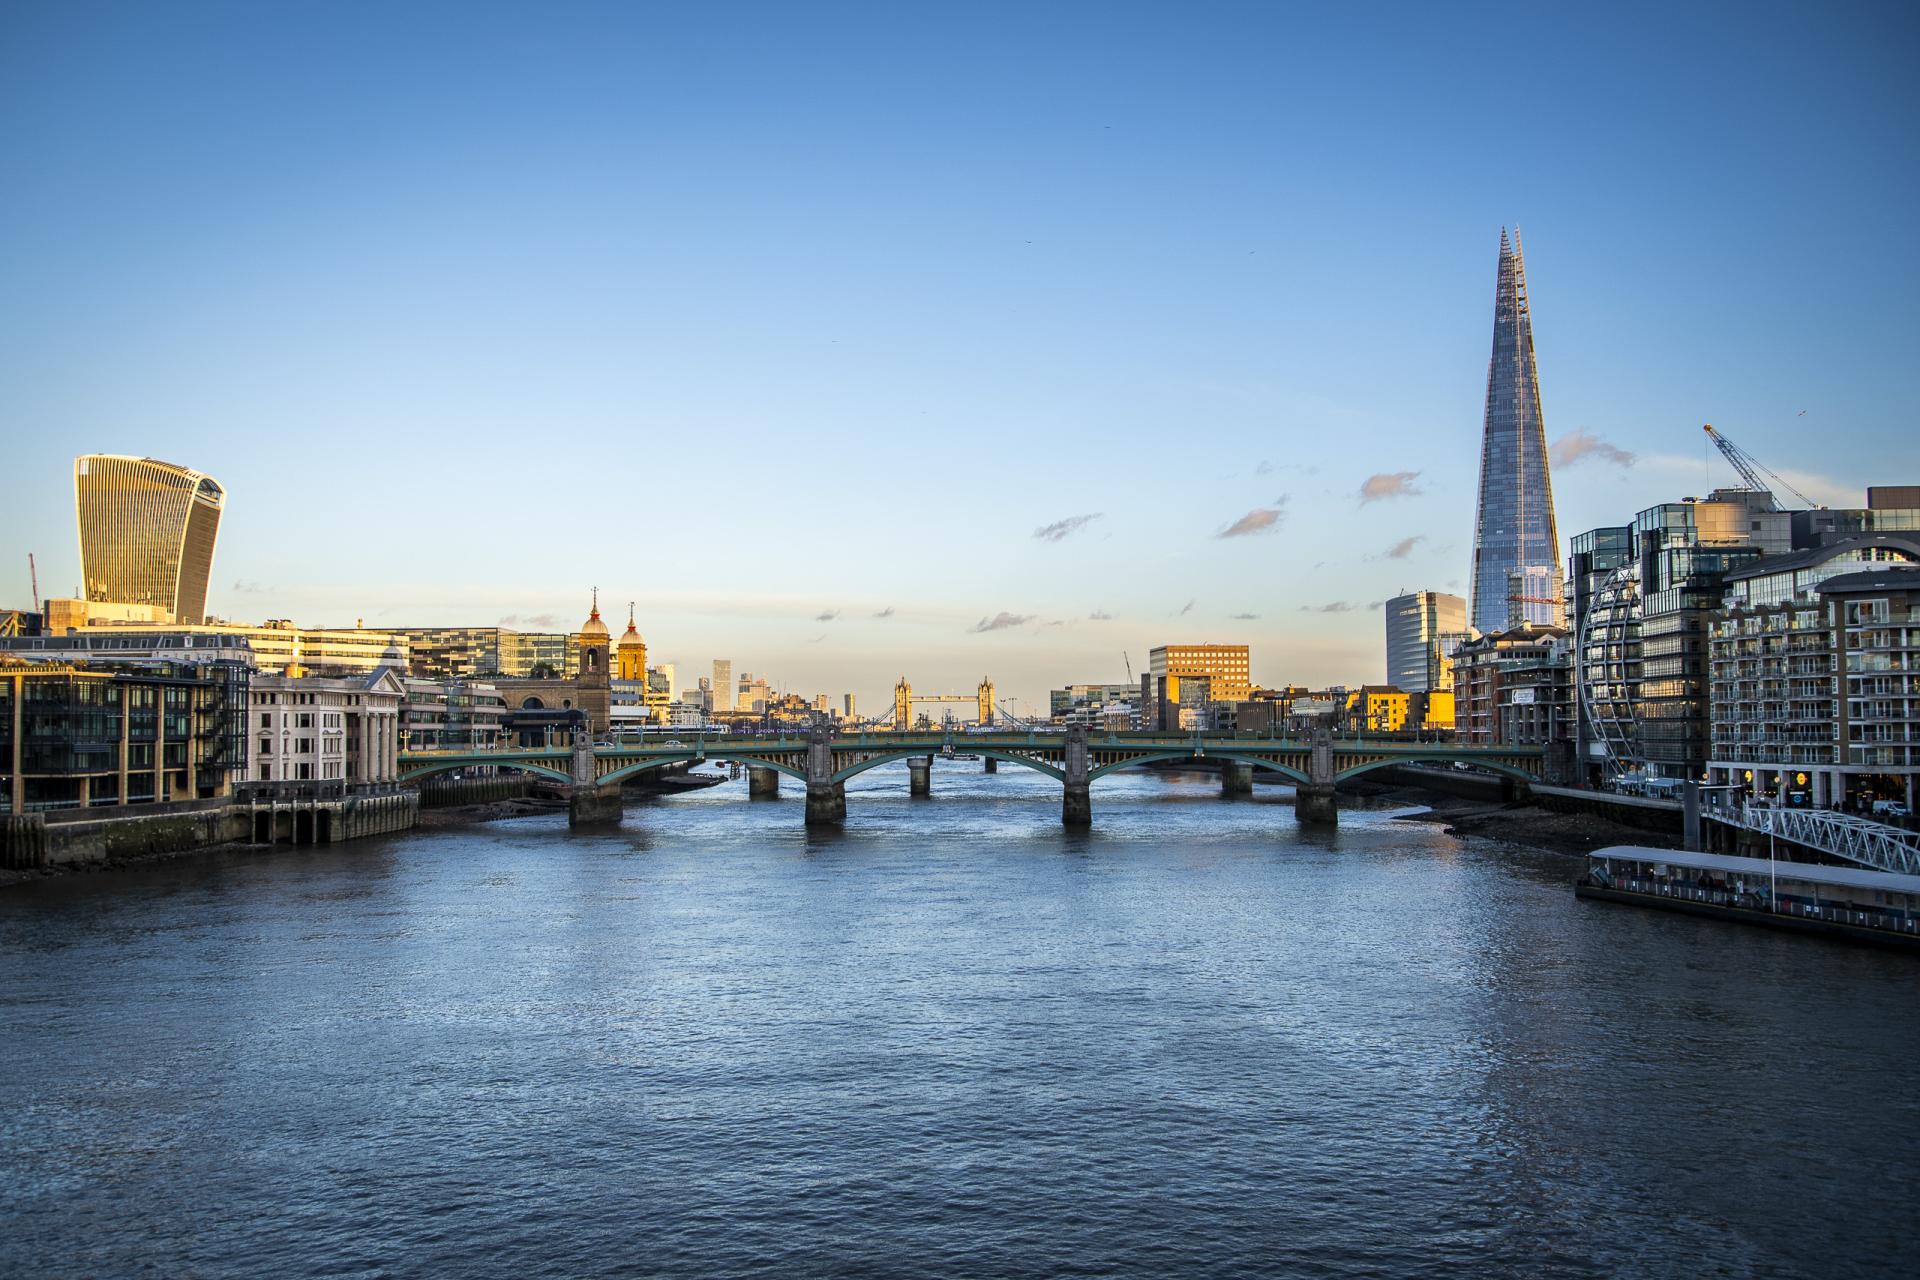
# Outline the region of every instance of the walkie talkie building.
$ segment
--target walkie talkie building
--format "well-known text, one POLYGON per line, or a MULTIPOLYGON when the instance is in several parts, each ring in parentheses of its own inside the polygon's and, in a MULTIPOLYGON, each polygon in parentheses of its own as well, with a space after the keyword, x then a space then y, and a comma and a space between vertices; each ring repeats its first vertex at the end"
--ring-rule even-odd
POLYGON ((205 620, 206 600, 224 495, 222 487, 208 475, 154 459, 112 455, 84 455, 75 461, 75 493, 85 597, 89 601, 147 605, 167 611, 174 623, 199 624, 205 620))
POLYGON ((1565 613, 1563 583, 1523 259, 1517 232, 1511 242, 1503 227, 1498 265, 1493 345, 1487 388, 1472 573, 1471 625, 1485 635, 1503 631, 1518 621, 1564 626, 1565 613))

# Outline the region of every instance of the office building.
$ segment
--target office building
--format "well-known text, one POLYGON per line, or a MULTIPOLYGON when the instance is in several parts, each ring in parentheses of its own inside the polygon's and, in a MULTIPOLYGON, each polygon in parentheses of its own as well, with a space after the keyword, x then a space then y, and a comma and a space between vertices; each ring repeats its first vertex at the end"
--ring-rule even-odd
POLYGON ((855 693, 848 692, 843 695, 843 718, 848 721, 856 720, 856 710, 857 702, 855 693))
POLYGON ((1497 271, 1494 333, 1486 396, 1473 554, 1471 625, 1484 635, 1507 630, 1516 621, 1547 625, 1564 625, 1559 548, 1523 258, 1517 232, 1511 243, 1503 227, 1497 271))
POLYGON ((502 627, 427 627, 398 629, 393 633, 407 638, 411 673, 417 677, 440 680, 500 676, 521 679, 544 677, 569 677, 578 674, 578 649, 567 633, 522 632, 502 627))
POLYGON ((1049 714, 1051 718, 1059 719, 1078 709, 1093 710, 1110 703, 1127 703, 1131 712, 1131 701, 1139 696, 1140 688, 1126 683, 1083 683, 1049 691, 1049 714))
POLYGON ((505 702, 498 689, 489 683, 459 679, 439 680, 408 676, 401 680, 406 693, 400 709, 401 748, 410 751, 437 750, 491 750, 502 745, 505 702))
POLYGON ((731 712, 737 708, 737 700, 730 659, 715 659, 712 664, 713 670, 711 686, 713 693, 712 712, 731 712))
POLYGON ((398 755, 402 738, 401 710, 408 693, 401 668, 387 666, 361 677, 320 677, 256 676, 249 692, 249 781, 264 783, 337 783, 344 787, 390 783, 398 779, 398 755))
POLYGON ((142 660, 78 662, 0 654, 0 756, 9 813, 206 799, 229 795, 246 773, 250 668, 239 662, 188 663, 142 660))
POLYGON ((180 662, 240 661, 264 674, 300 676, 312 672, 371 671, 396 662, 404 665, 408 651, 405 639, 387 631, 301 628, 289 621, 279 620, 255 626, 210 623, 191 626, 125 623, 70 628, 66 634, 0 639, 0 651, 57 656, 68 659, 153 659, 180 662))
POLYGON ((76 458, 74 475, 83 591, 85 599, 143 605, 165 611, 164 621, 195 624, 205 621, 208 588, 225 493, 217 481, 198 471, 149 458, 95 454, 76 458))
POLYGON ((1387 684, 1409 693, 1422 693, 1451 688, 1451 653, 1444 648, 1442 637, 1466 631, 1466 601, 1459 596, 1433 591, 1413 591, 1387 600, 1383 609, 1386 636, 1387 684))
POLYGON ((1152 648, 1149 655, 1149 674, 1158 679, 1169 677, 1203 677, 1211 681, 1211 696, 1218 701, 1242 701, 1250 695, 1252 688, 1250 677, 1250 648, 1244 645, 1200 644, 1196 645, 1169 645, 1152 648))

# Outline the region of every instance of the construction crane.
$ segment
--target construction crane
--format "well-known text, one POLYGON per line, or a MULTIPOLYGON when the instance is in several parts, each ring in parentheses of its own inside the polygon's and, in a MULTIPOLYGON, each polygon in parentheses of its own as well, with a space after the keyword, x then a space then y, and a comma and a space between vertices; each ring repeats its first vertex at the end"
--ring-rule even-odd
POLYGON ((1128 679, 1128 683, 1131 685, 1135 683, 1130 661, 1130 654, 1123 650, 1123 660, 1125 663, 1128 679))
POLYGON ((33 610, 36 614, 41 612, 40 598, 38 593, 37 580, 37 570, 33 553, 29 552, 28 555, 33 605, 33 610))
POLYGON ((1820 507, 1803 493, 1759 462, 1713 428, 1711 424, 1705 424, 1704 431, 1739 475, 1748 490, 1765 494, 1773 511, 1782 509, 1774 493, 1775 486, 1785 490, 1799 500, 1807 508, 1820 507), (1767 478, 1773 481, 1772 485, 1766 483, 1767 478))

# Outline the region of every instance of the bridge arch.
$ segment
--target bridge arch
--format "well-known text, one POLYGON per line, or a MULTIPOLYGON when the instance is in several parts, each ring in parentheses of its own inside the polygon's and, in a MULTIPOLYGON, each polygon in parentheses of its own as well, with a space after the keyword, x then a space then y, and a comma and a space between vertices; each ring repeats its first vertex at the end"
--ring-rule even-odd
POLYGON ((1541 782, 1539 775, 1513 765, 1493 759, 1473 759, 1462 761, 1459 755, 1440 752, 1414 755, 1398 755, 1373 761, 1337 772, 1335 779, 1336 783, 1353 779, 1377 769, 1399 765, 1420 763, 1437 764, 1467 763, 1477 769, 1484 769, 1528 783, 1541 782))
POLYGON ((666 765, 682 763, 698 763, 718 755, 727 760, 754 767, 770 768, 793 778, 805 780, 804 770, 776 760, 759 758, 749 753, 689 750, 684 752, 634 761, 597 778, 595 786, 614 785, 626 779, 666 765))
POLYGON ((1165 761, 1183 761, 1212 759, 1249 764, 1256 768, 1278 773, 1296 783, 1309 783, 1307 775, 1297 770, 1254 755, 1225 750, 1209 752, 1203 755, 1189 748, 1140 754, 1136 757, 1107 763, 1090 770, 1089 781, 1095 781, 1113 772, 1135 766, 1165 761))
POLYGON ((532 774, 561 783, 571 783, 573 779, 569 771, 531 762, 507 760, 492 760, 478 761, 468 759, 431 763, 407 769, 399 775, 398 781, 402 783, 415 783, 439 774, 480 766, 498 769, 509 769, 532 774))
MULTIPOLYGON (((923 748, 893 751, 837 769, 833 776, 834 781, 842 783, 861 773, 885 764, 918 757, 936 756, 942 753, 923 748)), ((968 753, 1024 766, 1065 784, 1065 774, 1063 770, 1049 764, 1009 751, 991 748, 981 748, 969 744, 968 753)))

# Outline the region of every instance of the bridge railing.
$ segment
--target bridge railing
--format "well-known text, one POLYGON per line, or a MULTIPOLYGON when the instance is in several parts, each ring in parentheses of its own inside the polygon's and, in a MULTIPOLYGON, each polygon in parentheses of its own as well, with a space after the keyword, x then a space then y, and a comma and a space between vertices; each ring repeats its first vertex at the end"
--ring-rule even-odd
POLYGON ((1920 875, 1920 836, 1854 815, 1828 810, 1742 806, 1737 808, 1705 811, 1703 816, 1789 841, 1877 870, 1920 875))

